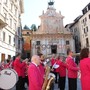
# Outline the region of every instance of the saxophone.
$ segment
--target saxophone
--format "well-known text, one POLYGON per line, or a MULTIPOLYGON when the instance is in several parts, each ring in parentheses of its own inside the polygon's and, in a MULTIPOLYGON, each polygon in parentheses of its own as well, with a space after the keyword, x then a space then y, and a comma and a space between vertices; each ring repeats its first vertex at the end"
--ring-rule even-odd
POLYGON ((46 66, 45 75, 44 84, 43 82, 42 90, 50 90, 50 87, 53 82, 55 79, 55 75, 50 73, 50 67, 48 66, 46 66))

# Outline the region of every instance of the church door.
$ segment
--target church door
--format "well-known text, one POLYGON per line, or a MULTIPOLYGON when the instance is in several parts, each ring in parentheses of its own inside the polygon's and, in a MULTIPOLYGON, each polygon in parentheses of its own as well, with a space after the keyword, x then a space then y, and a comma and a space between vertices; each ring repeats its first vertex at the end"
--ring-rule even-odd
POLYGON ((54 54, 52 53, 56 54, 57 52, 57 45, 51 45, 51 54, 54 54))

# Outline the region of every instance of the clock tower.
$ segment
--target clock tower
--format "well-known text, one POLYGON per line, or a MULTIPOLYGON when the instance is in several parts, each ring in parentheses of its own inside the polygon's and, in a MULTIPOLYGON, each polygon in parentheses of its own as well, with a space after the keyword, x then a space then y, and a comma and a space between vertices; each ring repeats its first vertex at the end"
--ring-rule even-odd
POLYGON ((64 29, 63 21, 64 15, 63 17, 60 11, 58 13, 54 7, 54 0, 49 0, 48 3, 48 7, 45 13, 43 10, 42 15, 39 16, 41 20, 41 22, 40 26, 36 32, 33 32, 32 43, 32 55, 37 54, 37 53, 42 52, 43 54, 47 56, 53 53, 63 54, 66 55, 67 50, 69 47, 73 47, 75 45, 71 45, 73 41, 72 34, 70 32, 66 31, 65 27, 64 29), (66 41, 70 41, 70 45, 67 46, 66 43, 66 41))

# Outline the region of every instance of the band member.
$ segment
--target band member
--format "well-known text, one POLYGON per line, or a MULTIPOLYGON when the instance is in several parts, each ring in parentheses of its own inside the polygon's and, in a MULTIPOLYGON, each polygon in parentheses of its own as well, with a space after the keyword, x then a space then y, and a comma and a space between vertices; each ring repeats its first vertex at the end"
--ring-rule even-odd
POLYGON ((29 85, 28 77, 28 73, 29 61, 28 63, 29 59, 28 58, 24 59, 26 60, 26 64, 24 68, 24 76, 25 74, 24 81, 24 89, 25 87, 25 83, 26 83, 28 87, 29 85))
POLYGON ((22 77, 23 73, 22 75, 23 71, 22 73, 22 68, 26 65, 25 62, 21 62, 20 59, 21 61, 21 54, 19 52, 16 56, 16 58, 14 62, 14 69, 17 73, 19 78, 16 84, 16 90, 23 90, 23 81, 22 77))
POLYGON ((67 55, 68 55, 66 59, 67 66, 68 72, 68 80, 69 90, 77 90, 77 72, 79 69, 73 59, 73 53, 69 48, 67 51, 67 55))
POLYGON ((40 57, 36 55, 32 56, 30 65, 29 66, 28 71, 29 85, 29 90, 42 90, 42 86, 43 82, 42 79, 43 81, 42 76, 42 75, 40 70, 38 66, 39 64, 40 66, 40 57))
POLYGON ((90 90, 90 53, 88 48, 85 48, 81 50, 80 57, 80 63, 81 77, 81 82, 82 90, 90 90))
MULTIPOLYGON (((56 62, 55 54, 53 54, 51 60, 51 67, 53 67, 53 66, 56 62)), ((55 78, 55 83, 57 83, 57 73, 55 68, 50 69, 53 70, 51 71, 55 74, 56 80, 55 78)))
POLYGON ((44 82, 45 71, 44 60, 45 62, 44 56, 42 53, 38 54, 39 58, 40 56, 40 64, 39 66, 42 76, 44 82))
POLYGON ((59 82, 58 83, 60 90, 65 90, 65 86, 66 76, 66 64, 64 60, 62 60, 64 59, 59 57, 58 60, 59 58, 59 62, 58 63, 60 67, 59 68, 59 82))

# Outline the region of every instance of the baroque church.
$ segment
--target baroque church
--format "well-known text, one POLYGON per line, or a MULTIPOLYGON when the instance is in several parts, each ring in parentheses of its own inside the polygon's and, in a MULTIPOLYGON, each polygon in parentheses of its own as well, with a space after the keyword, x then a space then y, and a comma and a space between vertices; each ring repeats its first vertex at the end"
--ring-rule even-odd
POLYGON ((50 54, 56 53, 54 54, 65 55, 66 57, 67 49, 70 49, 74 51, 74 42, 72 33, 68 31, 64 28, 63 21, 64 16, 61 15, 61 12, 56 12, 56 9, 54 7, 54 1, 49 0, 51 1, 48 2, 48 7, 46 12, 43 11, 41 16, 39 16, 41 20, 41 22, 40 26, 36 32, 33 32, 32 36, 32 40, 31 44, 32 48, 31 48, 32 50, 31 51, 32 55, 40 53, 42 53, 47 56, 48 55, 52 55, 50 54))

